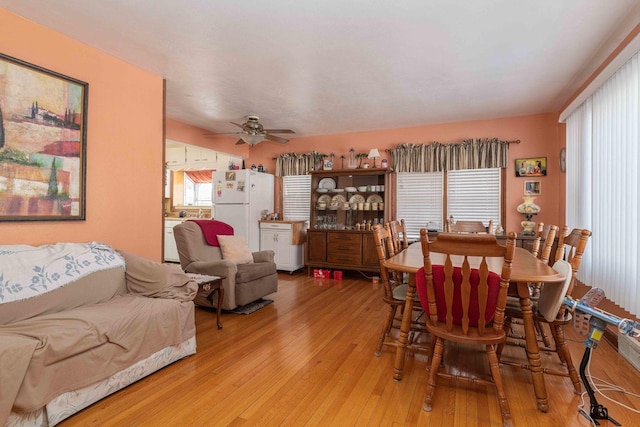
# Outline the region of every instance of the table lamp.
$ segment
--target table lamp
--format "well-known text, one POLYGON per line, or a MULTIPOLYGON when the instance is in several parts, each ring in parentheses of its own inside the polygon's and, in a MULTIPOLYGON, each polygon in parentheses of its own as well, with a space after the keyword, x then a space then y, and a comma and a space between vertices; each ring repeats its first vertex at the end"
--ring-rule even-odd
POLYGON ((369 160, 370 159, 373 159, 374 163, 373 164, 374 169, 376 166, 376 159, 380 157, 380 154, 377 148, 372 148, 374 149, 371 149, 368 155, 369 160))

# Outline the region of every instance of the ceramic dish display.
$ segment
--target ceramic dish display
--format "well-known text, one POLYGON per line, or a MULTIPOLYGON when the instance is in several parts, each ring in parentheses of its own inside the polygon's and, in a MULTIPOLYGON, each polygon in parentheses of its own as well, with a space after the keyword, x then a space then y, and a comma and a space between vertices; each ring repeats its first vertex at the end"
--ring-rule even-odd
POLYGON ((372 195, 370 195, 366 200, 366 202, 371 203, 378 203, 383 202, 383 200, 381 196, 376 194, 372 195))
POLYGON ((329 190, 326 188, 318 188, 315 190, 319 193, 327 193, 329 190))
POLYGON ((350 192, 356 192, 357 190, 357 188, 355 187, 345 187, 345 191, 350 192))
POLYGON ((341 193, 345 191, 344 189, 334 188, 336 189, 330 190, 334 193, 341 193))
POLYGON ((332 190, 336 188, 336 182, 331 178, 325 178, 321 179, 318 185, 319 188, 323 188, 327 189, 332 190))
POLYGON ((327 195, 321 195, 323 196, 319 196, 317 202, 320 203, 324 203, 328 206, 330 205, 332 200, 331 196, 327 195))
POLYGON ((367 186, 359 186, 357 189, 362 192, 367 191, 367 186))
POLYGON ((349 200, 350 203, 364 203, 365 200, 363 196, 362 195, 356 194, 357 195, 353 195, 349 200))
POLYGON ((331 205, 338 204, 338 206, 342 206, 346 201, 346 197, 340 194, 338 195, 336 195, 331 198, 331 205))

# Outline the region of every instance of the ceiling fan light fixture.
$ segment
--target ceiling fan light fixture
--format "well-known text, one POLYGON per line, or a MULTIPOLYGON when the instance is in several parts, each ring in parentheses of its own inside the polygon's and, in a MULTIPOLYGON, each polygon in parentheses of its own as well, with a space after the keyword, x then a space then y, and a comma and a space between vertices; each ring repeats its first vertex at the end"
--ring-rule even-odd
POLYGON ((241 139, 251 146, 253 146, 264 140, 264 136, 259 134, 254 135, 250 134, 245 134, 240 137, 241 139))

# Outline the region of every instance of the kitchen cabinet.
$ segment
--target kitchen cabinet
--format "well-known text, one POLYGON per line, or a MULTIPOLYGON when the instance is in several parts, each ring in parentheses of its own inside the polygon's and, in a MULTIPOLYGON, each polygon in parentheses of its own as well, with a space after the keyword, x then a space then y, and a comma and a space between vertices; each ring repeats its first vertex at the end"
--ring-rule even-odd
POLYGON ((174 227, 182 222, 181 220, 165 220, 164 225, 164 260, 171 262, 179 262, 179 257, 177 247, 174 236, 173 231, 173 227, 174 227))
POLYGON ((165 153, 165 159, 166 165, 170 167, 175 166, 184 165, 186 161, 186 148, 182 146, 180 147, 167 147, 165 153))
POLYGON ((371 226, 381 224, 392 219, 390 172, 385 168, 370 168, 312 172, 310 218, 310 227, 307 231, 307 241, 305 251, 305 263, 309 269, 318 268, 379 272, 379 263, 371 226))
POLYGON ((216 161, 216 157, 217 153, 212 150, 201 148, 193 146, 188 146, 186 150, 186 163, 187 167, 200 168, 215 169, 217 166, 216 161))
POLYGON ((275 261, 277 269, 292 272, 304 267, 304 263, 305 221, 260 221, 260 250, 273 250, 275 253, 275 261))

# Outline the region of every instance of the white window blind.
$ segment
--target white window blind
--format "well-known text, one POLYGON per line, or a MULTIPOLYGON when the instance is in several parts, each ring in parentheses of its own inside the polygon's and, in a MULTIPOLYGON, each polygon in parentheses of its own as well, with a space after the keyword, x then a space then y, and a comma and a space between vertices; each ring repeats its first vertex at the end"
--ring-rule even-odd
POLYGON ((427 228, 427 223, 432 222, 436 224, 438 229, 442 229, 443 207, 443 172, 418 173, 402 172, 397 174, 397 187, 396 191, 397 211, 397 217, 405 220, 408 238, 413 239, 419 238, 419 230, 422 228, 427 228))
POLYGON ((310 217, 311 178, 311 175, 292 175, 283 177, 283 219, 288 220, 302 220, 309 221, 310 217))
POLYGON ((501 180, 501 168, 488 168, 482 169, 453 170, 447 172, 447 216, 453 216, 454 220, 481 220, 485 226, 489 226, 489 221, 493 219, 493 225, 497 226, 500 222, 501 180))

